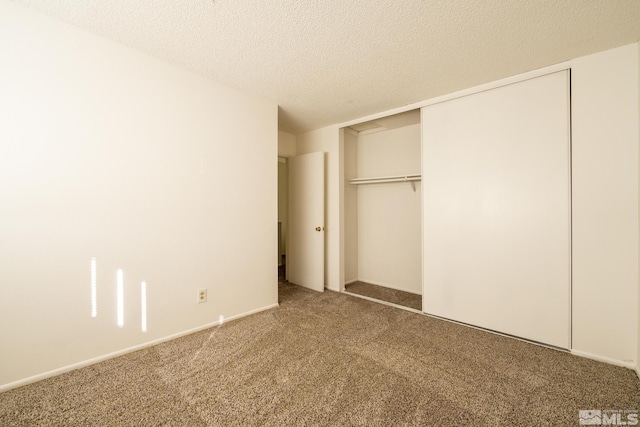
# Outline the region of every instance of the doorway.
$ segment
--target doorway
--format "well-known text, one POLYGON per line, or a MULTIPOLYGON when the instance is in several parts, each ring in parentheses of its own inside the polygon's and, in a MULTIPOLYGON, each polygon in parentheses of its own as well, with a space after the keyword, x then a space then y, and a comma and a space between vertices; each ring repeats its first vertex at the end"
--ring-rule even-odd
POLYGON ((325 208, 325 152, 313 152, 286 158, 278 157, 278 272, 280 281, 285 281, 320 292, 324 292, 324 269, 325 226, 324 222, 325 208))
POLYGON ((286 261, 287 239, 287 227, 288 223, 287 219, 288 209, 288 169, 287 158, 283 157, 278 157, 278 234, 277 241, 278 247, 277 254, 278 276, 278 281, 286 281, 286 261))

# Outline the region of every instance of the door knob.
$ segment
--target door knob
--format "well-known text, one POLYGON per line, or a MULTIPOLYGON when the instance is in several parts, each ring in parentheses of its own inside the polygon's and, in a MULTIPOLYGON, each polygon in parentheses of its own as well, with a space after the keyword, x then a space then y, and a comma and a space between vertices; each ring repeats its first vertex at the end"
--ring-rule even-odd
POLYGON ((324 228, 322 227, 316 227, 315 230, 319 232, 324 228))

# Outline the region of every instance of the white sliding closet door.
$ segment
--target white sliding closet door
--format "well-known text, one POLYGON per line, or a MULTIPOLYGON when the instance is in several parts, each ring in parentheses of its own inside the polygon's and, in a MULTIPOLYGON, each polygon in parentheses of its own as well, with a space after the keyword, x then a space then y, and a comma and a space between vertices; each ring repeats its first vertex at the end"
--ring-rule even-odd
POLYGON ((423 308, 427 313, 563 348, 570 347, 570 152, 569 129, 569 75, 567 70, 440 103, 423 108, 423 151, 424 279, 423 308))

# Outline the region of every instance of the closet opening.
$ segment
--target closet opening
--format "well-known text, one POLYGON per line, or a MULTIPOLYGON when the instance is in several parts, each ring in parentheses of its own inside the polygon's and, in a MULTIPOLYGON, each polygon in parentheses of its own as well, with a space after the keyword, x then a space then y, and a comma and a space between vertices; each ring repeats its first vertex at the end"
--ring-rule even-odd
POLYGON ((345 293, 412 310, 422 312, 422 231, 421 138, 420 109, 410 111, 356 124, 344 128, 344 239, 345 293))

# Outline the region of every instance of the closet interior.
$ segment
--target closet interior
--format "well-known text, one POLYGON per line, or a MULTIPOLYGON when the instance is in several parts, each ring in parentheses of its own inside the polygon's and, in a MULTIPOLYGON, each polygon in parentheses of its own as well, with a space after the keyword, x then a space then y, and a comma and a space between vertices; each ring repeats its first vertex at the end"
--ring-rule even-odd
POLYGON ((421 169, 421 140, 420 109, 352 125, 344 129, 344 155, 345 249, 345 292, 417 310, 422 312, 421 169))

